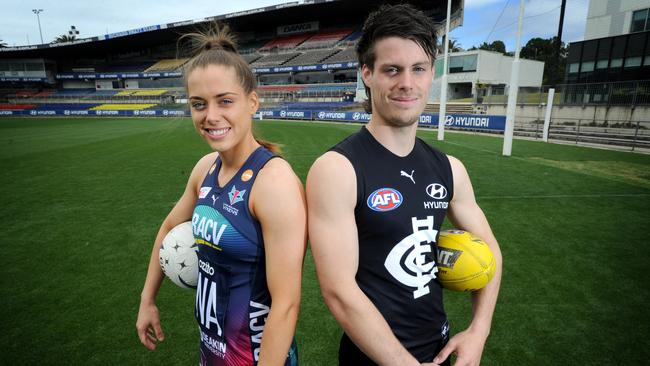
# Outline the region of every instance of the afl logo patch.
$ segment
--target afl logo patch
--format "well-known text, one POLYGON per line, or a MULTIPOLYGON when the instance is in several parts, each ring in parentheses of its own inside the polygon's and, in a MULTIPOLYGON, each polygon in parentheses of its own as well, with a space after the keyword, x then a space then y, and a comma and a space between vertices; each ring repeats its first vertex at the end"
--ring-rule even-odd
POLYGON ((202 199, 206 197, 211 190, 211 187, 202 187, 200 188, 199 199, 202 199))
POLYGON ((242 181, 245 182, 249 181, 252 178, 254 173, 253 172, 251 169, 248 169, 242 173, 241 178, 242 181))
POLYGON ((403 198, 400 192, 394 189, 390 188, 380 188, 372 193, 367 199, 367 204, 369 208, 375 211, 382 212, 390 211, 395 209, 401 205, 403 201, 403 198))

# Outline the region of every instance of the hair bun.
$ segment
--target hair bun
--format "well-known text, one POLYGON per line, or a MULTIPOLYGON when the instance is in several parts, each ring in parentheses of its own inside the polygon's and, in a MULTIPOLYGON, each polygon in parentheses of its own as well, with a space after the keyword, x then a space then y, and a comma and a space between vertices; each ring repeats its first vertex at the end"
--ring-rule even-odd
POLYGON ((220 31, 218 33, 209 35, 204 41, 205 43, 203 48, 206 50, 219 49, 230 52, 237 53, 237 48, 232 36, 226 31, 225 33, 220 31))

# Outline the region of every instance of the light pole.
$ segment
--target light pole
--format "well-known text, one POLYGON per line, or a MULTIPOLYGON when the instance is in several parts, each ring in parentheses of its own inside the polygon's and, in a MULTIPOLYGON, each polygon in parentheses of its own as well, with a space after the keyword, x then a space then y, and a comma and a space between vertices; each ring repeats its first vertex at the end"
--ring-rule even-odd
POLYGON ((39 14, 44 11, 42 10, 44 9, 32 9, 32 11, 35 15, 36 13, 39 29, 39 31, 41 42, 42 45, 44 43, 42 33, 39 14))

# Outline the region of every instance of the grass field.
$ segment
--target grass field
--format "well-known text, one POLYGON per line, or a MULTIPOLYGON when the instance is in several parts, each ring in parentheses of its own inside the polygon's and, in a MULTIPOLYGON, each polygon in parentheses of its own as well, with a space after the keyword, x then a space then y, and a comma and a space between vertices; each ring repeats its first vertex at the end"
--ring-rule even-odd
MULTIPOLYGON (((151 246, 159 224, 180 195, 192 166, 208 149, 186 119, 18 119, 0 118, 0 214, 5 226, 0 232, 0 365, 191 365, 197 362, 198 331, 193 318, 193 294, 165 281, 158 298, 166 340, 152 353, 138 342, 134 325, 151 246)), ((512 158, 501 157, 501 138, 447 132, 445 142, 439 143, 432 131, 420 131, 419 136, 462 160, 473 178, 477 200, 487 214, 504 255, 504 272, 500 297, 481 365, 641 365, 650 359, 649 283, 650 156, 518 140, 514 141, 512 158)), ((301 365, 335 365, 340 329, 327 310, 320 295, 310 254, 305 262, 302 306, 297 332, 301 365)), ((258 136, 284 144, 285 155, 303 181, 313 160, 335 143, 360 127, 356 125, 266 121, 256 123, 258 136)), ((471 310, 468 294, 446 293, 445 303, 454 333, 467 326, 471 310)))

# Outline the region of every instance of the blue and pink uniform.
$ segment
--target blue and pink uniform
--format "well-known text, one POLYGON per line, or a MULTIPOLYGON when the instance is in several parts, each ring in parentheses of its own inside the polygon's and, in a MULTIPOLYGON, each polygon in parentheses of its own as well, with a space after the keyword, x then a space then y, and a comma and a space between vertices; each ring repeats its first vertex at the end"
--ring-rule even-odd
MULTIPOLYGON (((249 196, 258 172, 275 155, 261 146, 252 153, 242 167, 225 186, 220 187, 217 178, 221 165, 220 157, 204 179, 192 218, 193 234, 198 245, 199 271, 196 296, 195 313, 200 332, 200 365, 257 365, 264 326, 271 307, 271 297, 267 286, 264 243, 260 223, 253 218, 249 210, 249 196)), ((297 347, 293 341, 284 365, 291 366, 297 365, 297 347)))

